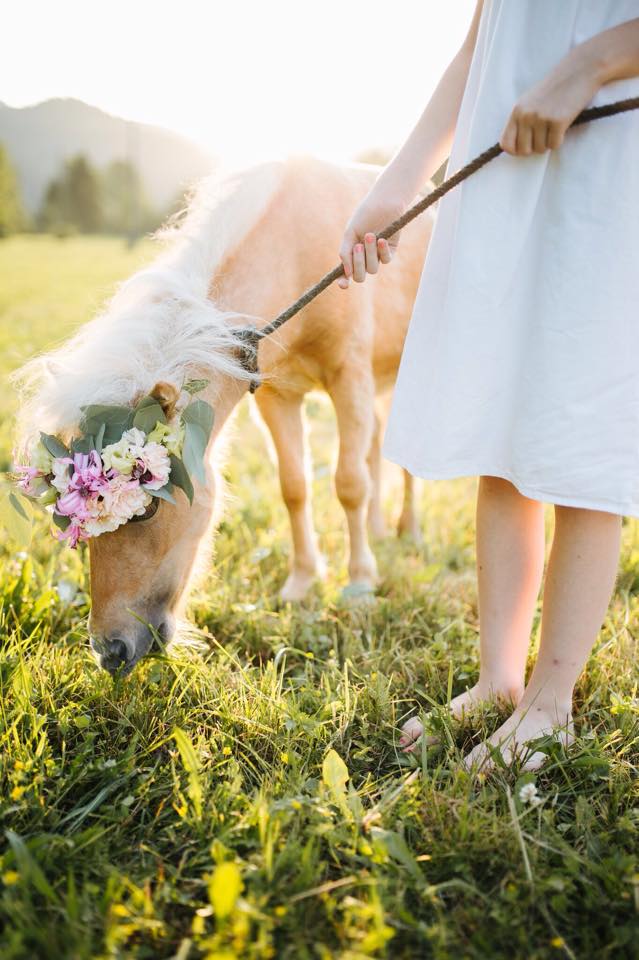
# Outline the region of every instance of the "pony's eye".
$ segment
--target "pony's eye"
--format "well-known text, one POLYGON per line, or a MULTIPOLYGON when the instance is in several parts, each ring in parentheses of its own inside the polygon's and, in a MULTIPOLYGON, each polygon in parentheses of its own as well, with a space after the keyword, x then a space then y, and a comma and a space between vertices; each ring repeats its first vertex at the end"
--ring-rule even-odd
POLYGON ((153 496, 151 501, 142 515, 133 516, 130 520, 130 522, 134 522, 147 520, 154 516, 158 509, 160 501, 160 499, 153 496))

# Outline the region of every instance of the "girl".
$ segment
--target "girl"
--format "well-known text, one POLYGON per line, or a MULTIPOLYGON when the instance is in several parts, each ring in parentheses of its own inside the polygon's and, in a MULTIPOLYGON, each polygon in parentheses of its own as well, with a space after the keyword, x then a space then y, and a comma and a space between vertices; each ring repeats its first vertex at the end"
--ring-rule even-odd
MULTIPOLYGON (((477 551, 481 666, 477 684, 451 702, 455 717, 482 701, 500 699, 512 702, 515 711, 487 742, 532 770, 545 758, 525 745, 551 732, 568 743, 572 736, 572 691, 602 624, 615 581, 622 515, 639 515, 639 110, 566 130, 585 106, 639 95, 639 0, 478 0, 468 37, 448 67, 416 127, 350 219, 339 251, 346 275, 339 283, 360 282, 390 260, 399 237, 377 242, 375 233, 402 212, 449 153, 452 172, 498 139, 506 153, 442 200, 405 346, 384 446, 385 455, 419 476, 436 479, 478 474, 477 551), (544 502, 555 504, 555 529, 545 582, 539 656, 526 688, 524 674, 533 616, 544 566, 544 502)), ((414 750, 423 729, 415 718, 405 725, 400 744, 414 750)), ((485 742, 468 754, 467 766, 487 764, 492 753, 485 742)))

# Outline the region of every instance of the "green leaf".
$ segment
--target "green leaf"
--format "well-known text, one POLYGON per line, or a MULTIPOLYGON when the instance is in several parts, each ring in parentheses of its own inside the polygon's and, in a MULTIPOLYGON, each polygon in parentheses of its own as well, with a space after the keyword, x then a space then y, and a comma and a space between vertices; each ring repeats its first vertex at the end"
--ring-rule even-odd
POLYGON ((217 919, 222 920, 228 917, 232 912, 243 888, 243 884, 239 868, 235 863, 227 861, 217 865, 209 882, 208 887, 209 898, 217 919))
POLYGON ((413 875, 416 880, 422 880, 421 873, 413 855, 407 845, 404 839, 399 833, 387 830, 377 827, 371 827, 371 838, 375 844, 382 848, 387 854, 387 855, 400 864, 413 875))
POLYGON ((69 452, 67 448, 57 437, 43 433, 41 433, 40 438, 42 443, 50 454, 55 458, 69 456, 69 452))
POLYGON ((71 445, 72 452, 84 453, 87 454, 94 449, 94 437, 87 435, 74 439, 71 445))
POLYGON ((322 778, 325 785, 335 794, 343 794, 346 790, 346 784, 349 779, 349 774, 347 766, 343 760, 335 750, 330 749, 324 758, 322 769, 322 778))
POLYGON ((186 733, 181 728, 175 727, 172 734, 178 748, 183 765, 188 775, 189 786, 187 792, 198 819, 202 817, 202 809, 203 791, 199 774, 199 763, 192 742, 186 733))
POLYGON ((55 525, 63 531, 67 529, 71 522, 71 518, 65 515, 61 515, 55 512, 53 514, 53 521, 55 525))
POLYGON ((30 522, 30 518, 27 513, 24 507, 18 498, 15 493, 11 492, 8 494, 9 504, 13 507, 24 520, 30 522))
POLYGON ((122 405, 95 404, 82 407, 83 416, 79 426, 83 433, 97 434, 103 423, 109 433, 109 428, 120 427, 122 432, 130 426, 133 412, 131 407, 122 405))
POLYGON ((167 483, 164 487, 156 490, 149 490, 148 492, 154 496, 165 501, 175 504, 176 502, 171 492, 171 484, 167 483))
POLYGON ((31 854, 25 841, 13 831, 8 829, 5 834, 11 848, 21 876, 44 898, 57 907, 60 903, 58 896, 48 881, 40 866, 31 854))
POLYGON ((211 433, 214 421, 214 411, 210 404, 202 400, 194 400, 186 407, 182 413, 182 418, 185 424, 191 423, 195 424, 201 428, 205 434, 207 445, 211 433))
POLYGON ((185 423, 185 433, 182 454, 182 459, 187 470, 190 476, 195 477, 200 483, 204 484, 206 480, 205 467, 204 463, 207 445, 207 438, 202 428, 196 423, 190 421, 185 423))
POLYGON ((135 407, 133 418, 133 426, 148 434, 153 430, 157 422, 166 423, 166 417, 161 406, 155 398, 150 396, 144 396, 135 407))
POLYGON ((183 490, 187 497, 192 505, 194 493, 193 486, 190 477, 182 460, 174 455, 170 455, 171 472, 170 473, 170 481, 176 486, 183 490))
POLYGON ((188 379, 183 386, 183 390, 193 395, 199 393, 208 385, 209 381, 205 379, 188 379))
POLYGON ((98 453, 101 453, 103 446, 106 429, 106 424, 102 423, 97 433, 95 441, 95 448, 98 453))
POLYGON ((32 506, 29 500, 20 502, 9 484, 2 483, 0 490, 0 524, 14 543, 21 548, 27 549, 30 545, 32 536, 32 506))

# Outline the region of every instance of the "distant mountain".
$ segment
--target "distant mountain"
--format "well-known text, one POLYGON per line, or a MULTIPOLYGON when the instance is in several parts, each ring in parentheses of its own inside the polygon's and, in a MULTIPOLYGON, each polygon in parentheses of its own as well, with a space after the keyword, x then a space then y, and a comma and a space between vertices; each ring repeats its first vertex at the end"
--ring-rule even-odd
POLYGON ((211 171, 214 165, 213 157, 184 137, 162 128, 125 120, 75 99, 52 99, 33 106, 15 109, 0 102, 0 141, 6 148, 19 177, 24 205, 32 213, 37 211, 49 181, 58 174, 65 159, 79 153, 86 154, 96 167, 101 168, 114 159, 128 159, 135 163, 142 177, 147 195, 156 208, 165 209, 190 181, 211 171))

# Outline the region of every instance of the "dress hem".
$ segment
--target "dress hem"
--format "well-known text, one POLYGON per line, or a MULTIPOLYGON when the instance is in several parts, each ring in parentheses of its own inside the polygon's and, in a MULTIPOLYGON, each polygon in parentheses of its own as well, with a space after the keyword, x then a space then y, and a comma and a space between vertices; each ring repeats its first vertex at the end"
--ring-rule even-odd
POLYGON ((485 465, 451 464, 446 470, 437 470, 415 465, 406 458, 395 455, 383 449, 383 456, 415 476, 427 480, 450 480, 483 476, 492 476, 510 482, 522 496, 552 505, 578 508, 639 518, 639 504, 621 504, 617 501, 604 503, 600 500, 596 501, 587 497, 567 496, 531 487, 517 479, 512 472, 504 469, 485 465))

